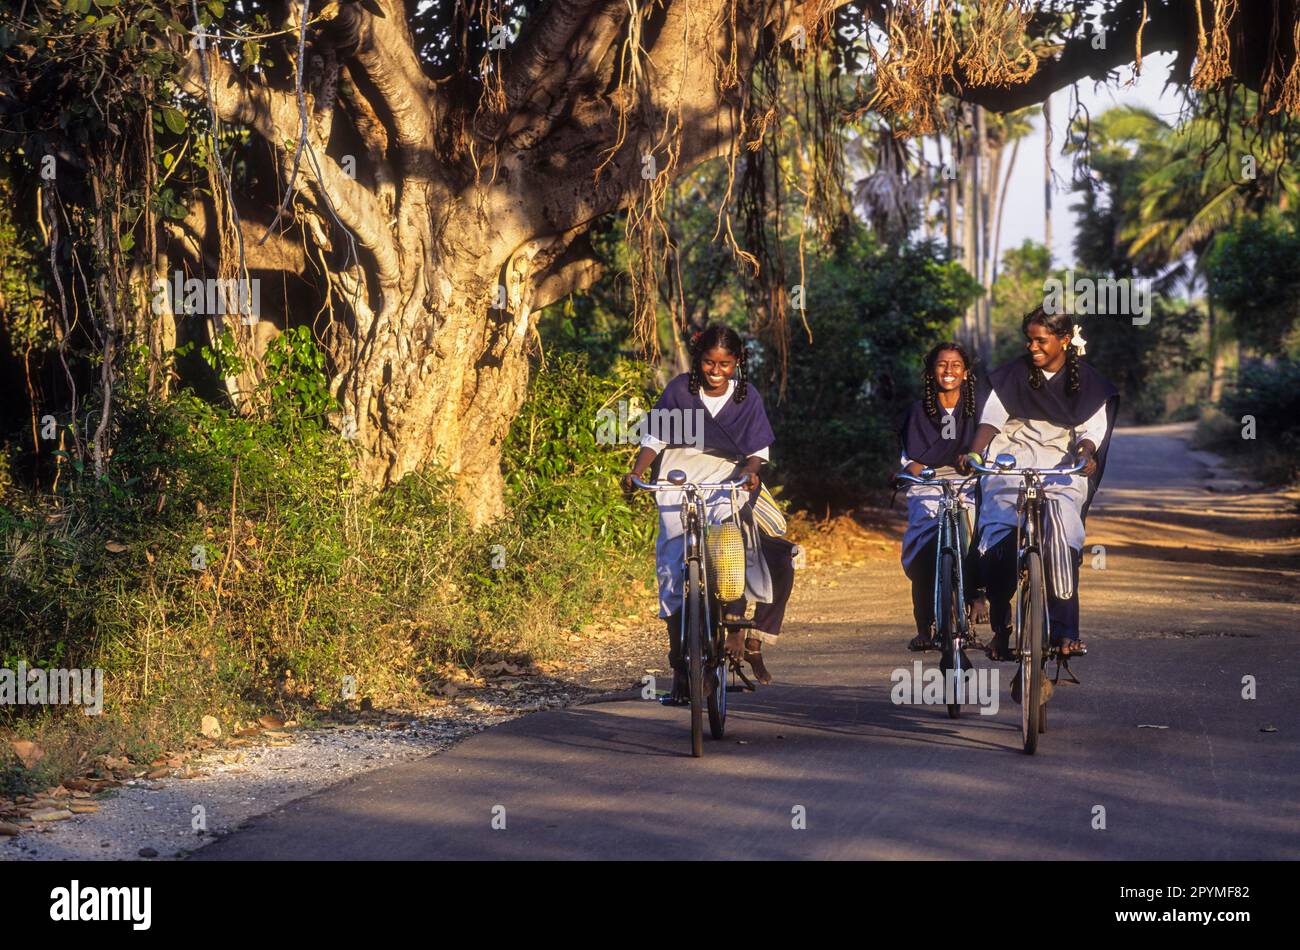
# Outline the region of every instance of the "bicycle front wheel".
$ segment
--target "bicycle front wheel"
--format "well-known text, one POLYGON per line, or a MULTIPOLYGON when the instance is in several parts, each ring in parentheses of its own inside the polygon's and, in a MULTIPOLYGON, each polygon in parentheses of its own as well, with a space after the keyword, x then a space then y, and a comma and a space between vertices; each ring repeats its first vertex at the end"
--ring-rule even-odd
POLYGON ((1022 710, 1022 738, 1024 751, 1031 755, 1036 751, 1039 733, 1043 731, 1043 715, 1042 700, 1044 671, 1044 645, 1047 627, 1047 600, 1040 552, 1030 550, 1027 555, 1023 612, 1019 645, 1022 710))
POLYGON ((939 560, 939 582, 937 622, 941 645, 941 671, 944 675, 945 697, 949 718, 959 718, 961 706, 966 700, 963 657, 956 647, 956 642, 961 605, 957 605, 956 565, 952 553, 943 553, 939 560))
POLYGON ((687 652, 687 659, 691 716, 691 753, 695 758, 703 755, 703 719, 705 703, 705 691, 703 654, 704 626, 703 601, 704 592, 702 581, 700 560, 689 561, 688 573, 685 648, 687 652))
POLYGON ((727 662, 720 650, 714 660, 710 663, 706 671, 707 681, 707 705, 711 738, 715 740, 722 740, 725 734, 727 707, 727 662))

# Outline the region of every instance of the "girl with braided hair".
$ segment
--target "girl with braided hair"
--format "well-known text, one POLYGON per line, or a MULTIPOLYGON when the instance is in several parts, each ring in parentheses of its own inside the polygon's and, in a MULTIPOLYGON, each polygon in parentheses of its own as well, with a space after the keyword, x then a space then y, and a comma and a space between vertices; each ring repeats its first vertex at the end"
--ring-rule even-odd
MULTIPOLYGON (((757 603, 751 631, 730 630, 726 650, 748 660, 760 684, 773 681, 761 658, 762 643, 776 641, 793 584, 792 544, 756 530, 751 511, 760 489, 759 469, 768 458, 773 435, 759 392, 747 382, 745 345, 736 330, 715 323, 691 338, 691 370, 670 381, 650 414, 651 425, 623 483, 626 491, 632 489, 631 476, 640 479, 653 462, 659 471, 683 470, 689 482, 720 482, 745 477, 739 512, 746 537, 746 588, 743 600, 727 606, 729 616, 743 615, 749 600, 757 603)), ((680 573, 684 544, 680 512, 682 494, 674 490, 655 493, 660 515, 656 551, 660 614, 667 622, 670 644, 669 661, 674 671, 673 691, 667 702, 678 705, 685 698, 687 687, 681 644, 682 589, 680 573)), ((720 524, 733 518, 732 493, 717 490, 704 499, 710 523, 720 524)))
MULTIPOLYGON (((959 343, 944 340, 933 347, 925 356, 923 374, 924 396, 910 407, 900 434, 905 470, 916 476, 925 468, 933 468, 939 477, 956 475, 956 464, 974 437, 979 406, 973 365, 965 348, 959 343)), ((938 517, 941 488, 911 484, 907 491, 908 525, 902 544, 902 566, 911 583, 916 635, 907 647, 916 651, 934 649, 934 582, 938 540, 938 517)), ((963 564, 964 585, 969 607, 976 620, 985 619, 984 597, 979 591, 973 543, 963 564)), ((973 485, 966 496, 972 512, 976 504, 973 485)))
MULTIPOLYGON (((1078 580, 1084 542, 1086 513, 1102 476, 1118 406, 1117 389, 1090 365, 1081 361, 1085 342, 1069 314, 1047 313, 1041 306, 1025 316, 1021 324, 1029 354, 1001 366, 991 374, 991 391, 982 409, 971 452, 978 456, 1013 455, 1018 467, 1045 468, 1067 467, 1077 460, 1085 464, 1081 474, 1046 479, 1045 554, 1051 639, 1064 657, 1088 652, 1079 635, 1078 580)), ((988 654, 992 659, 1010 661, 1011 598, 1016 586, 1017 499, 1024 482, 1019 476, 987 475, 982 477, 979 523, 980 573, 988 588, 994 639, 988 654)))

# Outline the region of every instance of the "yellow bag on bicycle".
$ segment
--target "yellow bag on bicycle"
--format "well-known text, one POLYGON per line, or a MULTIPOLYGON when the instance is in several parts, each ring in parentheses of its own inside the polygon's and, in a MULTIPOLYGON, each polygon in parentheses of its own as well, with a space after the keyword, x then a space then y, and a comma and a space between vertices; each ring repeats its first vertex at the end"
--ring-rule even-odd
POLYGON ((725 603, 740 599, 745 593, 746 569, 746 555, 743 535, 740 527, 734 521, 708 527, 706 538, 706 553, 709 571, 709 582, 718 598, 725 603))

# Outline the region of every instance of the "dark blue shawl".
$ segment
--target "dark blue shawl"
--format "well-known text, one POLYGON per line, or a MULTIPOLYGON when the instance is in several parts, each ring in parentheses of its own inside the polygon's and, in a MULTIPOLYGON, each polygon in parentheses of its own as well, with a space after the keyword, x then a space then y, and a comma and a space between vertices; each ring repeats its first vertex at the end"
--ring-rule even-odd
MULTIPOLYGON (((737 402, 734 394, 714 417, 708 412, 698 394, 691 394, 689 388, 689 374, 680 374, 669 383, 654 406, 655 410, 676 410, 682 419, 688 413, 698 410, 697 420, 703 418, 703 452, 739 461, 773 444, 774 437, 761 397, 752 384, 747 385, 745 401, 737 402)), ((682 424, 661 427, 666 431, 649 433, 674 447, 685 446, 682 424)))
POLYGON ((1103 475, 1117 413, 1119 397, 1116 387, 1088 363, 1078 362, 1080 388, 1072 395, 1067 392, 1068 370, 1064 367, 1036 390, 1029 382, 1032 361, 1026 356, 1015 359, 993 371, 990 376, 990 384, 1010 417, 1026 420, 1046 421, 1063 428, 1070 428, 1082 425, 1105 404, 1106 409, 1107 431, 1103 443, 1096 448, 1097 471, 1090 477, 1088 498, 1083 510, 1085 516, 1103 475))

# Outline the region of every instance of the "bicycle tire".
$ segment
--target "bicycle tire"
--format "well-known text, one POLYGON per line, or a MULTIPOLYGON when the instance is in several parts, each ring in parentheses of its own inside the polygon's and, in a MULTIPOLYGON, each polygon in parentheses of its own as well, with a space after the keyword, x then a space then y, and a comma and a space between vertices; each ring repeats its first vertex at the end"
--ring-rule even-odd
POLYGON ((691 718, 691 753, 693 757, 701 757, 703 753, 704 680, 703 654, 703 590, 700 561, 694 559, 689 562, 687 592, 687 633, 685 646, 688 654, 688 672, 691 718))
POLYGON ((707 695, 707 704, 710 733, 713 740, 722 740, 725 735, 727 708, 727 664, 719 646, 715 664, 711 664, 709 672, 709 689, 707 695))
POLYGON ((939 563, 938 628, 941 645, 941 660, 940 669, 944 676, 944 690, 946 703, 948 716, 954 719, 959 718, 964 682, 962 678, 962 656, 955 646, 958 618, 956 603, 955 560, 952 554, 946 552, 940 555, 939 563), (948 689, 950 670, 953 674, 951 680, 953 688, 951 698, 948 689))
POLYGON ((1039 552, 1032 550, 1027 553, 1026 575, 1027 593, 1027 616, 1021 630, 1028 643, 1020 643, 1022 718, 1022 736, 1024 751, 1028 754, 1035 754, 1040 733, 1043 729, 1042 684, 1044 674, 1044 642, 1046 634, 1046 618, 1047 606, 1041 557, 1039 552))

